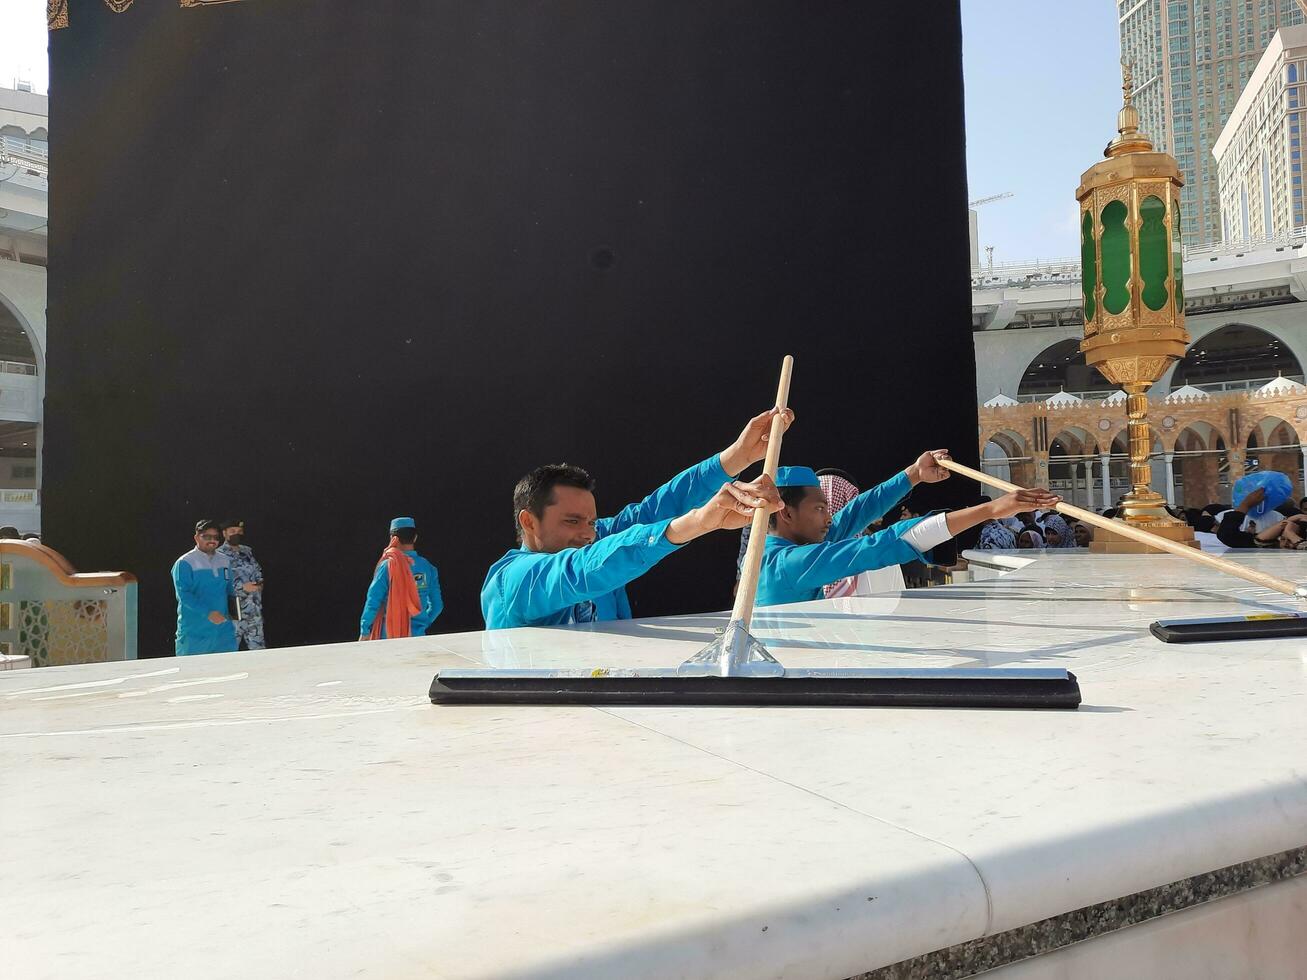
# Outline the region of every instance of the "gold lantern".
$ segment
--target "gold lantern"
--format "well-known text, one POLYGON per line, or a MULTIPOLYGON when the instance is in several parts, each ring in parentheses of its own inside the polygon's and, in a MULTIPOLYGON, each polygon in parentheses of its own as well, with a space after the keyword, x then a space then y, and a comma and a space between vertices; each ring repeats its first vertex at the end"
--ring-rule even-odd
MULTIPOLYGON (((1085 336, 1080 348, 1089 364, 1126 393, 1132 491, 1125 498, 1117 519, 1175 540, 1195 543, 1191 528, 1167 514, 1165 499, 1151 488, 1151 436, 1146 392, 1186 350, 1190 339, 1185 328, 1181 246, 1180 192, 1184 182, 1174 157, 1154 150, 1151 140, 1139 131, 1139 115, 1132 103, 1131 67, 1123 65, 1123 106, 1118 115, 1118 134, 1104 150, 1104 159, 1084 172, 1076 196, 1079 203, 1085 336)), ((1148 549, 1123 537, 1100 531, 1090 548, 1098 552, 1140 552, 1148 549)))

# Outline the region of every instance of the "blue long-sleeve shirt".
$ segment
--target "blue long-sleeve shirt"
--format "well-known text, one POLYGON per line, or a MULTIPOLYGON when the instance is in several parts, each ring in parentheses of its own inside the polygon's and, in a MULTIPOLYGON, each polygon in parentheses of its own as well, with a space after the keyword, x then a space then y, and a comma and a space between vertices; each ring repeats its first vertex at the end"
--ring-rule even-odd
POLYGON ((879 485, 856 496, 833 516, 825 541, 840 541, 857 536, 872 522, 887 515, 893 507, 908 496, 912 489, 912 484, 905 470, 900 472, 879 485))
POLYGON ((176 560, 171 571, 178 608, 178 621, 174 652, 179 656, 209 653, 234 652, 238 649, 234 626, 228 617, 228 597, 235 594, 228 560, 222 555, 207 556, 196 547, 176 560), (215 624, 208 618, 215 611, 223 617, 223 622, 215 624))
POLYGON ((632 618, 625 586, 678 547, 665 538, 669 520, 707 502, 730 478, 722 467, 717 454, 682 472, 642 500, 624 508, 617 515, 596 521, 596 541, 582 548, 570 548, 554 554, 533 553, 522 546, 507 553, 490 567, 481 591, 481 603, 487 629, 568 624, 632 618))
POLYGON ((869 536, 857 537, 871 522, 884 516, 911 491, 911 482, 904 470, 892 478, 856 497, 834 515, 825 539, 815 545, 797 545, 776 535, 768 536, 760 573, 757 606, 765 606, 819 599, 826 584, 861 572, 920 559, 922 553, 902 538, 902 534, 917 523, 920 518, 898 523, 869 536))
MULTIPOLYGON (((417 588, 421 609, 410 621, 410 636, 422 636, 443 610, 443 601, 436 567, 416 552, 406 552, 413 561, 411 568, 417 588)), ((370 633, 375 619, 383 608, 388 597, 389 583, 389 558, 378 563, 366 595, 365 604, 360 622, 360 636, 367 637, 370 633)), ((382 637, 386 637, 383 620, 382 637)))
POLYGON ((768 535, 761 568, 756 604, 760 607, 822 598, 824 585, 861 572, 923 559, 924 555, 903 538, 904 533, 924 519, 919 517, 897 523, 884 530, 869 535, 807 545, 798 545, 776 535, 768 535))

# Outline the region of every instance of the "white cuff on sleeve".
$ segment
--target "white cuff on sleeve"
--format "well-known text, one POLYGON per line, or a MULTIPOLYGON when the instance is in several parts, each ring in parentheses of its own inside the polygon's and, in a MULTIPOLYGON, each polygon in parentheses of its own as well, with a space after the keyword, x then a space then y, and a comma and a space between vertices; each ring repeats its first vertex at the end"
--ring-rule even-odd
POLYGON ((924 554, 952 537, 947 526, 947 514, 942 512, 926 517, 902 534, 902 538, 919 552, 924 554))

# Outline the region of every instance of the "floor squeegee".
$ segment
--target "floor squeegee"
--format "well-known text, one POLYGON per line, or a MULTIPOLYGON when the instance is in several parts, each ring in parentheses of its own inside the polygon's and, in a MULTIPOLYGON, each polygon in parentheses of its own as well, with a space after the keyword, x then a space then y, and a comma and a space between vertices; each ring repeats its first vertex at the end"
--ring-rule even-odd
MULTIPOLYGON (((544 669, 444 668, 433 679, 428 695, 434 704, 772 705, 1017 708, 1076 708, 1082 700, 1075 676, 1062 668, 787 668, 777 661, 750 629, 767 532, 768 513, 761 508, 755 512, 735 604, 726 626, 706 648, 676 667, 658 669, 603 667, 544 669)), ((785 424, 779 412, 772 423, 763 472, 775 479, 785 424)), ((782 412, 787 406, 793 358, 784 357, 776 404, 782 412)))

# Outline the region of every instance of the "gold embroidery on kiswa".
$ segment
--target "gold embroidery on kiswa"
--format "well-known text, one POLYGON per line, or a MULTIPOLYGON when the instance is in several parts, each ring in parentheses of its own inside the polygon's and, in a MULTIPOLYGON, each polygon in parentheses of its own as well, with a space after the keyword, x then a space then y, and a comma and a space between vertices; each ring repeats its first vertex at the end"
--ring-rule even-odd
POLYGON ((54 30, 68 27, 68 19, 67 0, 47 0, 47 25, 49 30, 54 30))
MULTIPOLYGON (((47 26, 50 31, 69 27, 68 0, 47 0, 47 26)), ((236 2, 241 0, 179 0, 179 7, 184 8, 192 8, 236 2)), ((132 6, 135 0, 104 0, 107 7, 115 13, 122 13, 132 6)))

